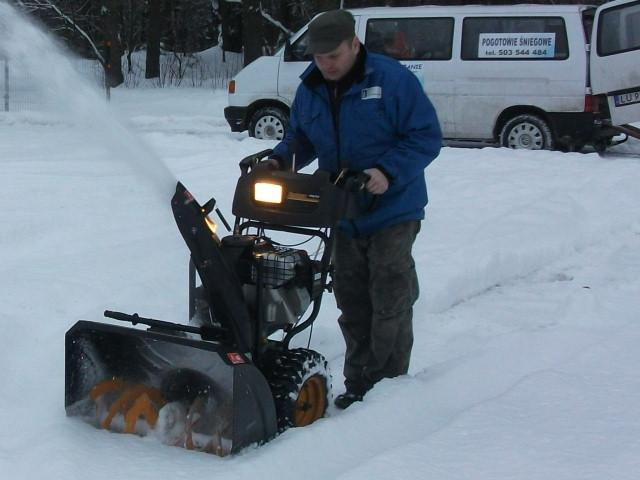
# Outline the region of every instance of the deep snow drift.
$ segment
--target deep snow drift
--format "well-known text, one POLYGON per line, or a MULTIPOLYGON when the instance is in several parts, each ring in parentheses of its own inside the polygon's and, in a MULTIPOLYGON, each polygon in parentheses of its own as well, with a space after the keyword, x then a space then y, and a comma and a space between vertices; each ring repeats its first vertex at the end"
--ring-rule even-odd
MULTIPOLYGON (((38 112, 0 113, 0 163, 3 181, 0 196, 0 296, 2 388, 0 394, 0 471, 5 479, 63 478, 134 479, 183 478, 440 479, 635 479, 640 466, 640 401, 638 300, 640 292, 640 158, 626 153, 605 155, 446 148, 426 172, 431 201, 414 250, 423 290, 415 310, 415 342, 410 375, 380 383, 363 402, 341 413, 331 408, 327 417, 306 428, 290 430, 269 443, 226 459, 162 445, 153 439, 98 431, 64 415, 64 332, 78 319, 99 320, 107 307, 172 321, 186 321, 188 253, 172 220, 168 189, 178 178, 202 201, 214 195, 228 214, 240 158, 272 145, 229 131, 222 115, 225 93, 202 90, 115 90, 110 106, 71 76, 48 87, 54 108, 38 112)), ((329 357, 335 392, 341 392, 343 348, 332 297, 328 295, 312 339, 312 347, 329 357)), ((23 65, 44 77, 55 61, 45 55, 23 65)), ((625 150, 640 153, 637 142, 625 150)))

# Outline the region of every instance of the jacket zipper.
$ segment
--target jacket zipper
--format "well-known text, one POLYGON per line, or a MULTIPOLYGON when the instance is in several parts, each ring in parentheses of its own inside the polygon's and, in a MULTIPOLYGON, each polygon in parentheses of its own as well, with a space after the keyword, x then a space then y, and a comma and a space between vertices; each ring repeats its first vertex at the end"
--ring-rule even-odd
POLYGON ((339 97, 338 86, 334 84, 330 91, 331 98, 330 99, 334 129, 334 133, 336 144, 336 163, 339 171, 347 167, 347 166, 341 157, 340 138, 340 111, 342 100, 342 96, 339 97))

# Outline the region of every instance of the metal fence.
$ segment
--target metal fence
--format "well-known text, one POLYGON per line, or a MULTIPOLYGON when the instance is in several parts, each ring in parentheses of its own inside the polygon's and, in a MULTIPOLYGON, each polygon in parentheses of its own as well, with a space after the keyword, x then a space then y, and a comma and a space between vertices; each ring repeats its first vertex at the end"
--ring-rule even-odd
POLYGON ((6 58, 0 57, 0 65, 2 68, 2 73, 3 93, 2 97, 3 97, 4 112, 9 110, 9 91, 8 87, 9 83, 9 70, 8 61, 6 58))
MULTIPOLYGON (((204 54, 196 54, 188 56, 182 56, 166 54, 162 56, 161 70, 162 74, 160 78, 149 80, 144 79, 144 57, 134 58, 132 68, 128 68, 123 59, 124 86, 129 88, 144 87, 185 87, 226 89, 228 81, 243 67, 243 58, 241 54, 226 53, 226 58, 222 58, 222 51, 217 49, 204 54)), ((52 102, 51 93, 42 74, 38 76, 32 74, 22 65, 0 55, 0 111, 35 111, 46 110, 52 102)), ((74 70, 83 78, 98 89, 106 90, 104 69, 98 61, 77 58, 71 60, 74 70)), ((105 94, 109 98, 108 88, 105 94)))
POLYGON ((221 89, 226 89, 229 80, 243 68, 243 55, 230 52, 224 52, 217 47, 206 51, 189 54, 181 54, 165 51, 161 52, 160 61, 160 76, 153 79, 145 79, 146 57, 142 52, 134 52, 129 63, 123 60, 122 70, 124 75, 124 85, 129 88, 144 87, 187 87, 221 89))
MULTIPOLYGON (((51 102, 50 93, 46 94, 47 88, 41 78, 37 78, 28 72, 16 65, 6 58, 0 56, 0 96, 2 100, 2 110, 18 112, 25 111, 36 111, 46 109, 51 102)), ((76 59, 71 62, 77 73, 99 89, 105 89, 104 71, 99 62, 90 60, 76 59)))

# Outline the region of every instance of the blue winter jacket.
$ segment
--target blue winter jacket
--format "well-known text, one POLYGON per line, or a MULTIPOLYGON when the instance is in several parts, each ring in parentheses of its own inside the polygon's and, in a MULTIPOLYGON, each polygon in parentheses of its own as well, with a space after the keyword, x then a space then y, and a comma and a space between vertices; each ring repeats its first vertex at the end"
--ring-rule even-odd
POLYGON ((346 167, 354 172, 376 167, 380 168, 390 180, 390 188, 375 201, 369 201, 370 209, 357 219, 342 223, 340 227, 353 236, 368 235, 386 227, 408 220, 420 220, 424 218, 424 208, 428 201, 424 170, 438 155, 441 147, 442 136, 436 113, 416 76, 394 59, 365 51, 364 72, 342 96, 335 126, 331 110, 328 88, 314 64, 310 65, 301 76, 302 81, 296 93, 285 138, 274 148, 274 154, 282 160, 287 168, 291 167, 293 150, 295 150, 295 167, 297 171, 317 158, 319 168, 335 173, 346 167))

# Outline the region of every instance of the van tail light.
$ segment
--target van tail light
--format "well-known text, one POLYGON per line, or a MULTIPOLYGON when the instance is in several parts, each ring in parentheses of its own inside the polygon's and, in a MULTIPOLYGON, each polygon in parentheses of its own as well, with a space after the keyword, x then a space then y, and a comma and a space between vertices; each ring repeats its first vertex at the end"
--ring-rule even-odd
POLYGON ((587 113, 593 113, 596 111, 597 103, 596 99, 591 95, 585 95, 584 112, 587 113))
POLYGON ((234 94, 236 90, 236 84, 235 80, 231 80, 228 84, 228 93, 230 94, 234 94))

